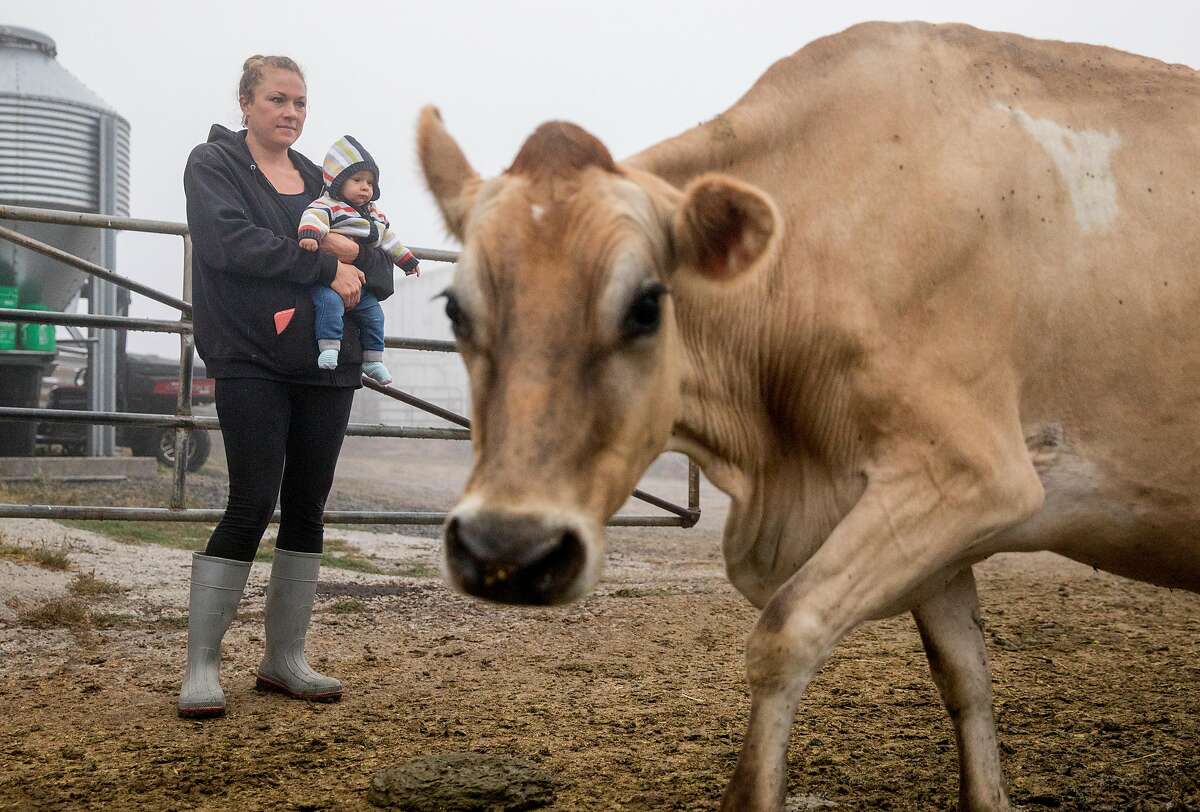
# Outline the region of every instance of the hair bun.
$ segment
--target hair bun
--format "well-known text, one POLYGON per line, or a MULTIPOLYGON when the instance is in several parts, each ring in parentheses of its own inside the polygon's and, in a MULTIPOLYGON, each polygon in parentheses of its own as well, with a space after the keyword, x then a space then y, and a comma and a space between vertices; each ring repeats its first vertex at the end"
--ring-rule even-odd
POLYGON ((238 97, 240 104, 253 99, 255 89, 262 80, 266 68, 272 68, 285 70, 293 72, 304 82, 304 75, 298 64, 289 57, 277 55, 265 56, 258 53, 247 58, 243 64, 242 73, 238 85, 238 97))

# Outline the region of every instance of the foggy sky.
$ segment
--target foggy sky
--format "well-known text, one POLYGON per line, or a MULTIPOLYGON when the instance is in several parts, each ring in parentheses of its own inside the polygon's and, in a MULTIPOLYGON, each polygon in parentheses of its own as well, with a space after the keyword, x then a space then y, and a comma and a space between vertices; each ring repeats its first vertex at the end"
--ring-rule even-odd
MULTIPOLYGON (((415 164, 413 132, 418 109, 435 102, 477 170, 488 176, 506 167, 522 141, 542 120, 567 118, 603 139, 618 159, 724 111, 770 64, 816 38, 868 19, 954 21, 1032 36, 1103 44, 1194 67, 1200 66, 1200 3, 1153 0, 1088 3, 1013 0, 987 2, 844 0, 819 7, 793 2, 594 0, 590 2, 451 2, 344 4, 298 0, 265 3, 210 0, 206 3, 41 0, 0 10, 0 23, 34 28, 57 40, 59 62, 127 118, 132 128, 132 216, 183 221, 182 169, 188 153, 215 121, 236 128, 240 119, 234 92, 243 59, 253 53, 290 55, 307 71, 310 112, 298 149, 319 163, 330 142, 342 133, 354 134, 375 156, 381 168, 382 206, 408 245, 452 248, 415 164)), ((178 295, 182 252, 177 238, 124 234, 118 242, 118 271, 178 295)), ((130 349, 174 355, 179 343, 171 336, 130 333, 130 349)), ((173 318, 176 312, 135 295, 132 316, 173 318)))

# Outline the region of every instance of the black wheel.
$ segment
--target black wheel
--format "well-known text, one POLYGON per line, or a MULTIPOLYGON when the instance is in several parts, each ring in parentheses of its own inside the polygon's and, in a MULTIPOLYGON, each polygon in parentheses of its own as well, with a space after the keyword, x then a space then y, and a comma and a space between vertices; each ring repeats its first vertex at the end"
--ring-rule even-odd
POLYGON ((126 430, 123 437, 118 437, 118 444, 127 444, 134 457, 157 457, 159 449, 161 430, 131 427, 126 430))
MULTIPOLYGON (((206 461, 211 451, 211 440, 206 431, 195 431, 188 434, 186 458, 188 471, 198 471, 206 461)), ((175 461, 175 429, 165 429, 160 433, 155 456, 159 462, 169 467, 174 467, 175 461)))

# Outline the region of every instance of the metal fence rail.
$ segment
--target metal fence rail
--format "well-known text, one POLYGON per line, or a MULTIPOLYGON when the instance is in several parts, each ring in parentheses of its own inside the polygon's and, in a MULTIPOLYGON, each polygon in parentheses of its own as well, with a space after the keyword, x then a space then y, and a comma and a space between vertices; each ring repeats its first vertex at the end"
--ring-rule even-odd
MULTIPOLYGON (((0 321, 21 322, 179 334, 181 347, 175 415, 0 407, 0 420, 23 420, 175 428, 173 487, 169 507, 136 507, 0 504, 0 518, 18 518, 218 522, 225 511, 218 509, 190 509, 186 508, 187 436, 193 430, 220 431, 216 418, 192 416, 192 373, 194 354, 191 297, 191 239, 186 224, 171 222, 14 206, 0 205, 0 219, 162 234, 183 237, 183 283, 179 299, 0 225, 1 238, 179 310, 179 321, 172 321, 0 308, 0 321)), ((363 378, 366 387, 461 427, 457 428, 411 427, 378 424, 350 423, 346 435, 419 439, 467 440, 470 436, 468 419, 404 391, 363 378)), ((637 489, 632 496, 665 511, 670 515, 616 515, 609 521, 611 526, 693 526, 700 516, 698 469, 689 461, 687 506, 681 506, 637 489)), ((371 511, 334 511, 325 511, 325 521, 334 523, 440 525, 447 515, 439 512, 371 511)), ((452 341, 387 336, 386 348, 450 353, 458 351, 452 341)), ((433 249, 410 248, 419 259, 456 263, 458 252, 433 249)), ((277 511, 271 521, 280 520, 277 511)))

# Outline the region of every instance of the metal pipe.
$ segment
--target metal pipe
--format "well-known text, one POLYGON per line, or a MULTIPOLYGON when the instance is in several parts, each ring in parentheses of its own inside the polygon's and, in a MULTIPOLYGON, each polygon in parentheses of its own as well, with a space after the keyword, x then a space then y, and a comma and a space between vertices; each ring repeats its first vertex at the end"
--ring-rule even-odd
MULTIPOLYGON (((217 523, 222 517, 225 510, 208 508, 175 510, 164 508, 0 504, 0 518, 108 520, 217 523)), ((334 524, 386 524, 439 525, 443 523, 447 514, 439 512, 337 511, 326 511, 323 515, 324 522, 334 524)), ((682 522, 678 517, 656 516, 618 515, 609 520, 609 526, 680 526, 682 522)), ((271 523, 278 523, 281 514, 277 511, 272 515, 271 523)))
MULTIPOLYGON (((194 352, 194 342, 191 334, 180 335, 180 366, 176 406, 176 417, 181 418, 191 417, 191 404, 194 352)), ((170 507, 174 509, 184 509, 186 500, 186 481, 189 440, 189 431, 182 427, 177 427, 174 433, 174 480, 170 507)))
POLYGON ((183 270, 182 297, 184 301, 190 303, 192 300, 192 262, 193 246, 190 234, 183 234, 183 270))
POLYGON ((390 438, 419 439, 434 439, 464 441, 470 439, 470 432, 464 429, 421 427, 407 427, 391 426, 380 424, 356 424, 352 423, 347 426, 346 436, 374 436, 390 438))
POLYGON ((37 311, 15 308, 0 308, 0 321, 9 321, 58 325, 73 325, 93 327, 104 327, 149 332, 190 333, 192 329, 190 322, 154 320, 125 317, 64 313, 49 311, 37 311))
POLYGON ((470 427, 470 421, 466 418, 444 409, 434 404, 389 386, 381 385, 369 378, 363 377, 363 384, 371 389, 432 414, 450 422, 468 428, 470 427))
POLYGON ((670 527, 687 527, 686 519, 674 516, 617 515, 611 518, 607 524, 614 527, 645 526, 670 527))
POLYGON ((456 263, 459 258, 460 252, 447 250, 410 247, 410 251, 419 259, 439 262, 456 263))
POLYGON ((28 222, 57 224, 167 234, 184 235, 189 232, 186 224, 176 222, 113 216, 97 214, 70 212, 53 209, 8 205, 0 205, 0 219, 28 222))
POLYGON ((0 239, 4 239, 78 269, 98 278, 138 293, 159 302, 189 313, 191 308, 188 303, 148 286, 119 275, 101 266, 8 228, 0 226, 0 239))
MULTIPOLYGON (((43 208, 7 205, 0 205, 0 219, 17 221, 68 225, 186 236, 190 233, 187 224, 179 222, 72 212, 43 208)), ((460 252, 449 250, 409 247, 417 258, 430 261, 454 263, 458 260, 460 252)))
POLYGON ((695 461, 689 458, 688 475, 688 509, 696 516, 695 521, 698 521, 701 511, 700 506, 699 469, 695 461))
MULTIPOLYGON (((182 428, 189 430, 220 431, 218 418, 202 416, 178 417, 171 415, 139 413, 102 413, 82 410, 51 409, 16 407, 0 407, 0 420, 33 420, 58 423, 100 423, 112 425, 131 425, 147 427, 182 428)), ((349 436, 366 436, 390 438, 411 439, 469 440, 471 432, 461 429, 445 428, 392 426, 383 424, 350 423, 345 434, 349 436)))
POLYGON ((16 407, 0 407, 0 420, 37 420, 45 422, 66 423, 95 423, 109 425, 129 425, 153 427, 182 427, 190 429, 211 430, 219 430, 219 424, 216 418, 199 417, 181 418, 169 415, 138 413, 96 412, 84 410, 49 409, 16 407), (203 425, 194 425, 202 421, 203 425))
POLYGON ((454 353, 458 351, 455 342, 443 340, 396 337, 385 337, 385 347, 393 349, 414 350, 439 352, 454 353))
POLYGON ((698 514, 691 510, 677 505, 661 498, 635 488, 631 495, 636 498, 674 514, 685 520, 690 520, 693 525, 698 518, 698 514))
MULTIPOLYGON (((180 364, 176 408, 176 418, 188 418, 192 417, 192 383, 194 375, 194 333, 180 335, 180 364)), ((186 506, 186 481, 190 444, 190 432, 182 427, 177 427, 174 434, 174 480, 170 508, 183 510, 186 506)), ((189 234, 183 234, 182 298, 190 304, 192 297, 192 242, 189 234)), ((181 312, 181 320, 191 324, 192 312, 190 308, 181 312)))
MULTIPOLYGON (((87 369, 88 408, 94 411, 117 411, 118 332, 93 327, 89 336, 99 339, 90 347, 87 369)), ((114 281, 122 278, 117 274, 116 231, 101 230, 102 255, 98 267, 106 273, 97 273, 92 268, 88 289, 88 313, 107 317, 127 315, 119 312, 118 295, 120 288, 114 281)), ((116 213, 117 205, 115 148, 116 136, 115 123, 111 117, 101 118, 98 134, 98 200, 100 213, 111 215, 116 213)), ((90 457, 112 457, 115 452, 115 432, 112 426, 92 424, 88 429, 87 451, 90 457)), ((60 249, 32 239, 25 247, 51 256, 60 249)), ((159 291, 143 286, 157 298, 163 296, 159 291)), ((72 255, 62 251, 57 259, 72 255)))
MULTIPOLYGON (((0 320, 9 321, 42 323, 69 326, 96 326, 150 332, 166 332, 179 333, 192 332, 190 318, 181 322, 117 317, 111 318, 81 314, 59 313, 52 311, 34 311, 0 307, 0 320)), ((385 337, 386 348, 453 353, 458 351, 454 341, 400 337, 385 337)), ((62 343, 72 340, 66 339, 62 343)))

